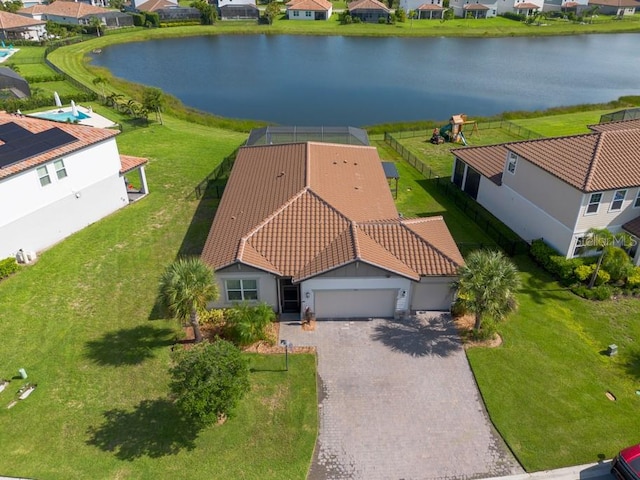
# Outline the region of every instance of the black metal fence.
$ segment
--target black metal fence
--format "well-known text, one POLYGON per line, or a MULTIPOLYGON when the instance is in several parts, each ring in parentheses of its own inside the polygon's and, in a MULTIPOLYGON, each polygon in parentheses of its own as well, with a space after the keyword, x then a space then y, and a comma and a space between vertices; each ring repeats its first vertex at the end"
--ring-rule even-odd
MULTIPOLYGON (((420 172, 426 179, 435 179, 435 183, 441 192, 451 198, 456 206, 469 217, 510 256, 522 253, 528 253, 529 245, 524 240, 508 236, 500 230, 507 228, 474 200, 452 183, 449 177, 441 177, 434 173, 433 169, 426 164, 394 138, 395 134, 391 134, 387 132, 384 136, 384 141, 394 149, 406 161, 420 172)), ((463 254, 472 250, 488 246, 481 243, 461 243, 457 246, 463 254)))
POLYGON ((607 114, 601 115, 599 122, 600 124, 605 123, 617 121, 621 121, 639 119, 640 117, 640 108, 632 108, 618 111, 607 114))
POLYGON ((212 198, 217 199, 221 198, 225 188, 226 181, 232 168, 238 150, 236 149, 232 154, 224 158, 222 162, 195 187, 193 195, 196 199, 207 198, 212 198))

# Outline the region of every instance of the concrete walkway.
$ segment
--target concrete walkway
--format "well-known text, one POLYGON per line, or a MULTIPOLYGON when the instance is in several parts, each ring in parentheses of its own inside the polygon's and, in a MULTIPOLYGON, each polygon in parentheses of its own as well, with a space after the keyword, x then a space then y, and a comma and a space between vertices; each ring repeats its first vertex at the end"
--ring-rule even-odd
POLYGON ((319 409, 320 431, 308 480, 341 479, 442 479, 495 477, 524 473, 494 429, 487 416, 459 338, 448 315, 431 314, 400 321, 390 320, 319 322, 314 332, 303 332, 298 322, 281 322, 280 336, 297 346, 314 345, 318 350, 319 409))

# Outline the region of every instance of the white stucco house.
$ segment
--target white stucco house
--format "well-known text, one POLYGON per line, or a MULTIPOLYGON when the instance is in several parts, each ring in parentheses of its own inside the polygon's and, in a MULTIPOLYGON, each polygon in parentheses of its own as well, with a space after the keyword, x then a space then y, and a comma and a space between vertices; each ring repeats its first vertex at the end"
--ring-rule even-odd
POLYGON ((238 302, 267 302, 276 312, 302 314, 307 308, 319 318, 359 318, 400 316, 411 310, 449 310, 454 294, 452 284, 463 259, 442 218, 438 217, 408 219, 399 216, 376 147, 310 142, 243 147, 239 151, 202 253, 202 260, 214 269, 221 297, 212 307, 228 307, 238 302))
POLYGON ((290 0, 286 5, 287 18, 291 20, 327 20, 331 17, 332 11, 332 3, 327 0, 290 0))
POLYGON ((9 12, 0 11, 0 38, 4 40, 22 40, 39 41, 45 38, 46 34, 45 21, 28 18, 21 15, 14 14, 9 12))
POLYGON ((443 6, 443 0, 400 0, 399 5, 405 12, 414 11, 418 13, 418 18, 421 19, 442 18, 442 13, 446 10, 443 6))
POLYGON ((464 18, 468 16, 475 18, 488 18, 495 17, 498 12, 498 0, 450 0, 450 6, 453 10, 454 16, 464 18))
MULTIPOLYGON (((480 147, 470 147, 451 150, 455 158, 451 181, 472 197, 526 241, 541 238, 568 258, 582 254, 584 238, 590 228, 606 228, 615 234, 623 230, 640 240, 640 120, 623 121, 591 126, 593 133, 480 147)), ((634 248, 630 253, 636 265, 640 264, 638 249, 634 248)))
POLYGON ((56 122, 0 112, 0 206, 0 258, 15 256, 21 250, 25 252, 38 252, 127 205, 148 192, 144 166, 148 159, 120 155, 115 139, 119 131, 56 122), (125 175, 135 175, 136 171, 140 177, 134 182, 133 178, 127 179, 125 175), (129 186, 130 181, 139 185, 135 189, 129 186))

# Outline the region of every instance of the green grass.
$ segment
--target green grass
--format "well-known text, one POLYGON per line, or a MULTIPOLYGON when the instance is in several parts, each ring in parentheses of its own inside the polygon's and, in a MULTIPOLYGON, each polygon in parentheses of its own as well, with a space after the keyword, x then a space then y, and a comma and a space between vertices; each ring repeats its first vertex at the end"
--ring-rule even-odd
POLYGON ((555 136, 571 135, 590 132, 586 125, 598 124, 601 115, 615 111, 620 109, 605 109, 601 110, 597 110, 545 116, 536 118, 523 119, 514 121, 514 123, 529 129, 544 136, 550 137, 555 136))
POLYGON ((0 462, 1 474, 42 479, 185 478, 304 478, 310 461, 316 433, 315 357, 294 354, 288 375, 282 372, 282 357, 253 355, 252 390, 227 424, 198 432, 179 417, 167 399, 170 346, 182 334, 177 323, 160 318, 155 309, 158 275, 179 254, 199 254, 215 209, 215 201, 198 201, 191 196, 194 187, 247 137, 242 134, 193 125, 167 117, 166 124, 137 129, 125 124, 125 133, 117 138, 122 153, 149 157, 147 172, 151 192, 148 197, 92 225, 41 254, 38 262, 0 283, 2 377, 12 378, 21 367, 39 387, 28 399, 9 410, 5 408, 22 382, 15 379, 0 396, 0 444, 4 447, 0 462))
POLYGON ((640 332, 640 325, 637 321, 640 310, 637 298, 595 303, 584 300, 565 290, 531 263, 528 258, 516 258, 525 283, 518 297, 520 310, 499 327, 504 343, 501 347, 493 349, 479 348, 468 350, 467 354, 493 422, 527 472, 599 461, 601 455, 609 459, 623 446, 636 443, 640 422, 637 411, 640 406, 640 397, 636 393, 640 379, 640 347, 637 342, 640 332), (619 345, 620 353, 615 357, 606 357, 602 352, 612 343, 619 345), (614 403, 604 394, 609 390, 618 398, 614 403))

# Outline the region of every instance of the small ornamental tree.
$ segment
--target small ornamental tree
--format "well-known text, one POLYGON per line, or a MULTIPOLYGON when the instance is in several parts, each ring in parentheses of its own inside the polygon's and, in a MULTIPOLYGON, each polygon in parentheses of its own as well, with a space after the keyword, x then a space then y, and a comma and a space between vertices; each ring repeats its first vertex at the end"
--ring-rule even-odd
POLYGON ((205 426, 214 423, 220 419, 230 415, 233 409, 250 388, 248 363, 238 348, 231 343, 223 340, 217 340, 216 342, 199 344, 188 350, 179 350, 174 353, 174 364, 170 371, 171 377, 170 390, 177 406, 184 415, 200 425, 205 426))
POLYGON ((273 24, 273 20, 279 17, 281 13, 280 3, 274 0, 267 5, 265 9, 264 15, 267 20, 269 25, 273 24))

